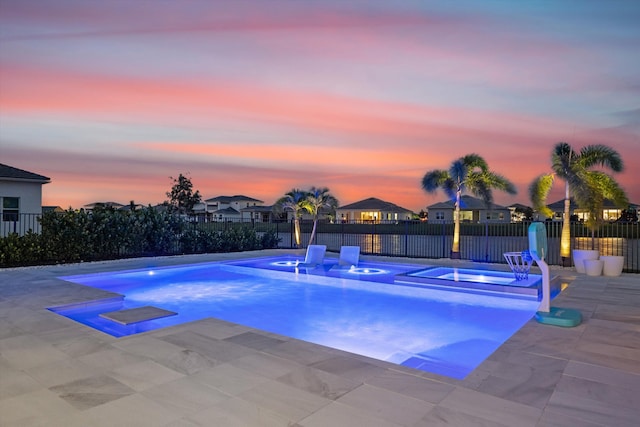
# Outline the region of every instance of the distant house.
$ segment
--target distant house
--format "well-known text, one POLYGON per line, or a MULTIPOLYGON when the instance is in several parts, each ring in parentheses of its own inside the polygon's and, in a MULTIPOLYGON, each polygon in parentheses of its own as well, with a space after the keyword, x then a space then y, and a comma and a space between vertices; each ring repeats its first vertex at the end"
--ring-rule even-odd
POLYGON ((93 209, 98 207, 105 208, 112 208, 117 210, 122 208, 126 206, 120 203, 111 201, 106 201, 108 202, 96 202, 84 205, 83 208, 85 211, 89 212, 93 211, 93 209))
POLYGON ((527 212, 533 215, 533 209, 530 207, 519 203, 515 203, 506 207, 510 210, 511 222, 521 222, 527 219, 527 212))
POLYGON ((132 202, 119 208, 118 209, 118 210, 125 211, 134 211, 139 210, 144 208, 145 206, 141 204, 137 204, 132 202))
MULTIPOLYGON (((461 222, 479 223, 492 222, 511 222, 511 212, 509 208, 494 203, 489 210, 483 200, 467 195, 461 196, 460 217, 461 222)), ((428 217, 430 222, 439 221, 453 221, 454 218, 455 202, 451 200, 445 202, 441 202, 428 206, 428 217)))
POLYGON ((60 213, 64 212, 64 209, 59 206, 42 206, 42 213, 44 214, 50 212, 60 213))
POLYGON ((281 217, 274 213, 273 206, 266 206, 259 205, 255 206, 247 207, 241 209, 241 214, 244 222, 247 220, 257 222, 273 222, 277 220, 281 220, 281 217))
POLYGON ((40 232, 40 225, 37 219, 42 215, 42 185, 50 182, 50 178, 45 176, 30 172, 0 163, 0 236, 4 236, 14 232, 21 235, 30 230, 40 232))
POLYGON ((265 205, 263 201, 243 195, 236 195, 234 196, 219 196, 208 199, 194 206, 194 213, 199 221, 238 221, 249 222, 253 220, 261 220, 263 216, 263 212, 250 209, 265 205))
MULTIPOLYGON (((603 206, 602 217, 604 221, 616 221, 622 214, 622 209, 618 208, 610 199, 604 199, 603 206)), ((578 207, 576 202, 571 197, 570 202, 570 215, 579 221, 585 221, 589 215, 587 211, 578 207)), ((549 219, 556 221, 562 221, 564 213, 564 199, 562 199, 548 205, 548 206, 554 213, 553 217, 549 219)), ((629 207, 637 211, 640 205, 636 204, 630 204, 629 207)))
POLYGON ((368 222, 378 222, 391 221, 408 220, 412 219, 413 213, 411 210, 404 208, 390 202, 385 201, 373 197, 336 208, 336 220, 339 222, 357 222, 361 221, 368 222))

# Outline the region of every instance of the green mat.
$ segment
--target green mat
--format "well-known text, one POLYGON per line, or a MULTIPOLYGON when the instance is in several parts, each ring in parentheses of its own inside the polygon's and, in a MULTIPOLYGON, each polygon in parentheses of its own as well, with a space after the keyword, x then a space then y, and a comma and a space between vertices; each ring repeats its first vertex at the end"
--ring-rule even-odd
POLYGON ((537 312, 535 316, 536 320, 540 323, 564 327, 574 327, 580 324, 582 319, 580 311, 572 309, 557 307, 550 307, 550 312, 537 312))

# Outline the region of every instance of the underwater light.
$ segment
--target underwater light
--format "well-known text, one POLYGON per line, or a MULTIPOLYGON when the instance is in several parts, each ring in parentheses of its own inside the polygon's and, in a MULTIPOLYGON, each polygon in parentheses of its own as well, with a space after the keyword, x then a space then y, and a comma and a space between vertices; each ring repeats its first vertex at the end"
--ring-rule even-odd
POLYGON ((287 260, 285 261, 280 261, 272 262, 270 265, 282 267, 294 267, 298 265, 300 261, 296 260, 287 260))
POLYGON ((357 267, 353 266, 346 272, 352 274, 369 275, 388 274, 389 272, 390 271, 378 268, 371 268, 357 267))

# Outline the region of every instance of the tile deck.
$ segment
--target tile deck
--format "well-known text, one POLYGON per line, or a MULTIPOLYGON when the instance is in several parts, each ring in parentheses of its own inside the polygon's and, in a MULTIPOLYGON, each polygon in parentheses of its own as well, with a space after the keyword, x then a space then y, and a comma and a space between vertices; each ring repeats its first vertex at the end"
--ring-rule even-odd
MULTIPOLYGON (((581 310, 584 323, 572 329, 543 325, 531 320, 464 380, 455 380, 211 318, 128 337, 115 338, 47 311, 47 307, 112 296, 106 292, 59 280, 58 276, 166 265, 172 265, 289 253, 273 251, 139 259, 0 270, 0 426, 244 426, 374 426, 389 427, 452 426, 635 426, 640 418, 640 275, 624 274, 619 277, 591 277, 576 274, 574 269, 551 267, 568 286, 552 304, 581 310)), ((470 267, 472 263, 439 259, 437 264, 470 267)), ((397 262, 433 264, 435 260, 393 259, 397 262)))

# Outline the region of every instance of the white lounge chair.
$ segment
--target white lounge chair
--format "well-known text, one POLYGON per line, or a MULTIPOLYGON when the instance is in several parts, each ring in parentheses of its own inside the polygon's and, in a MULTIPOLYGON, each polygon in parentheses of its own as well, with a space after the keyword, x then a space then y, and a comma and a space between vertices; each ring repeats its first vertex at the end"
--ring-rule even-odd
POLYGON ((326 245, 308 245, 304 262, 298 264, 298 267, 302 267, 313 268, 319 265, 323 264, 326 251, 326 245))
POLYGON ((337 268, 346 268, 357 267, 359 262, 360 248, 359 246, 342 246, 340 252, 337 268))

